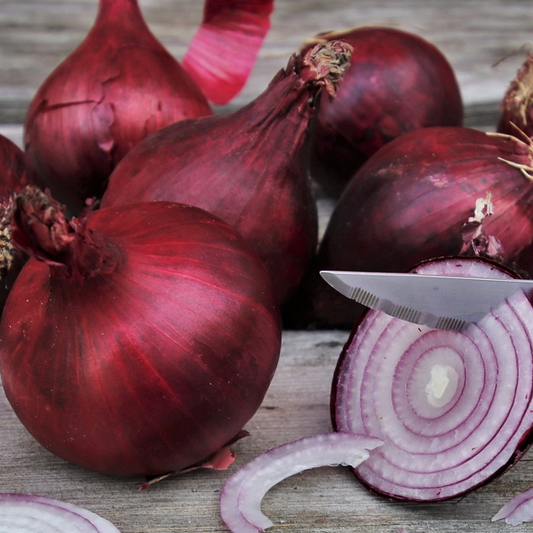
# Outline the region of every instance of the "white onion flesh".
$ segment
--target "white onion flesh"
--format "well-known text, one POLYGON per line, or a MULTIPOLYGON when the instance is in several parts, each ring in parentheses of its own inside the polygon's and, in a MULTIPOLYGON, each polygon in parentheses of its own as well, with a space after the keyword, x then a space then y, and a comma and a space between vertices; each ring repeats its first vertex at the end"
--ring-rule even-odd
POLYGON ((524 523, 533 521, 533 488, 530 488, 514 497, 505 504, 491 520, 494 521, 504 519, 507 524, 515 526, 524 523))
MULTIPOLYGON (((355 470, 357 477, 372 490, 399 499, 430 501, 452 498, 480 486, 512 466, 523 454, 530 440, 533 423, 533 308, 525 293, 519 292, 477 323, 460 332, 435 330, 390 317, 379 311, 369 311, 354 330, 344 349, 337 368, 333 394, 335 426, 337 430, 364 434, 382 439, 385 444, 355 470)), ((416 271, 427 274, 488 277, 511 277, 508 273, 484 261, 472 259, 450 260, 427 262, 416 271)))
POLYGON ((369 457, 370 451, 383 444, 379 439, 348 433, 328 433, 310 436, 279 446, 260 455, 242 467, 227 481, 221 494, 220 506, 222 519, 233 533, 255 533, 263 531, 273 525, 272 521, 261 512, 261 502, 270 488, 288 477, 308 469, 326 466, 357 466, 369 457))
POLYGON ((32 494, 22 494, 2 493, 0 497, 0 533, 121 533, 112 523, 96 514, 81 507, 54 499, 32 494))

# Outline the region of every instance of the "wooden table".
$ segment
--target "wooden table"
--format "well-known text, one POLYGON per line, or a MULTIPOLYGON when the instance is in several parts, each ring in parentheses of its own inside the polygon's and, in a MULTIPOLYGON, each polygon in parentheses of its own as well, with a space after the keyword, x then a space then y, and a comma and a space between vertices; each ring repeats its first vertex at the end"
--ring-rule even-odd
MULTIPOLYGON (((333 368, 348 334, 344 331, 292 332, 284 333, 280 365, 263 405, 246 427, 252 435, 236 444, 237 458, 235 465, 225 472, 199 471, 164 481, 141 493, 137 490, 142 480, 109 478, 69 465, 42 449, 20 425, 0 389, 0 492, 34 492, 81 505, 109 519, 124 533, 210 533, 227 531, 219 516, 219 495, 226 479, 238 467, 268 448, 306 435, 329 430, 329 393, 333 368)), ((239 106, 256 96, 304 39, 320 31, 368 23, 393 24, 426 37, 440 47, 455 68, 467 109, 467 125, 493 130, 502 94, 523 59, 519 54, 493 65, 531 39, 533 17, 530 1, 464 0, 357 0, 277 0, 273 25, 250 81, 231 107, 239 106)), ((346 468, 324 468, 303 473, 281 483, 267 495, 262 509, 277 524, 271 531, 297 533, 304 532, 396 533, 405 528, 409 533, 530 532, 531 524, 513 528, 502 522, 491 523, 490 519, 511 496, 533 485, 533 466, 530 453, 504 477, 458 501, 435 504, 394 503, 371 495, 359 486, 346 468)), ((96 0, 0 0, 0 132, 20 143, 22 122, 27 105, 40 82, 83 38, 96 13, 96 0)), ((201 17, 201 2, 190 0, 139 0, 150 27, 176 57, 181 57, 201 17)), ((322 223, 327 222, 327 206, 322 205, 322 223)))

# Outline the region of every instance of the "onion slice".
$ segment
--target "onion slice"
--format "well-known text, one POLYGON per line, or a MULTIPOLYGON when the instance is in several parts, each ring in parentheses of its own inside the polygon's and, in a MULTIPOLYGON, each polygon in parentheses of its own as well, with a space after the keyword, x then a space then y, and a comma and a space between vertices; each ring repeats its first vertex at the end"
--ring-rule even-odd
MULTIPOLYGON (((379 311, 368 311, 354 329, 344 349, 335 372, 332 395, 332 410, 335 430, 371 435, 385 442, 368 460, 354 471, 359 480, 373 491, 393 498, 416 501, 438 501, 462 495, 486 483, 507 470, 522 456, 531 443, 533 420, 533 308, 525 293, 518 292, 476 324, 472 324, 462 332, 436 330, 390 317, 379 311)), ((481 258, 430 260, 415 270, 420 273, 431 274, 506 278, 511 275, 493 263, 481 258)))
POLYGON ((533 522, 533 488, 530 488, 514 497, 505 504, 492 519, 493 522, 499 520, 504 519, 507 524, 515 526, 527 522, 533 522))
POLYGON ((369 457, 369 451, 381 445, 381 440, 366 436, 340 432, 313 435, 279 446, 260 455, 239 469, 227 482, 221 494, 220 506, 222 519, 233 533, 257 533, 273 526, 272 521, 261 512, 260 506, 263 498, 269 489, 286 478, 308 469, 326 466, 350 466, 355 467, 369 457))
POLYGON ((43 533, 47 532, 62 533, 120 533, 118 529, 109 521, 94 513, 78 506, 47 497, 31 494, 0 493, 0 531, 8 531, 12 533, 43 533))
POLYGON ((206 0, 204 7, 203 21, 191 41, 181 64, 198 85, 209 100, 216 105, 226 104, 243 88, 255 63, 257 55, 270 28, 270 16, 274 7, 274 0, 256 0, 243 2, 242 0, 206 0))

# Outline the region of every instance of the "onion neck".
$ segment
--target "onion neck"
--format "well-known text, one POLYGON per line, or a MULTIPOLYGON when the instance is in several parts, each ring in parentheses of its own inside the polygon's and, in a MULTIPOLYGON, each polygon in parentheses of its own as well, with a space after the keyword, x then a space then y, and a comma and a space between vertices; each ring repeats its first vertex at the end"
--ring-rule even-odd
POLYGON ((232 120, 242 124, 240 135, 248 143, 261 145, 261 150, 250 151, 258 154, 260 158, 273 150, 280 156, 280 143, 285 144, 289 143, 290 147, 286 150, 288 159, 297 160, 296 154, 304 152, 308 145, 310 126, 316 114, 321 96, 324 90, 328 98, 334 98, 345 71, 349 68, 352 48, 349 44, 339 41, 332 41, 318 44, 291 57, 286 68, 278 72, 264 92, 247 105, 232 114, 232 120))
POLYGON ((95 39, 98 41, 98 46, 102 46, 104 43, 99 41, 110 39, 112 43, 119 41, 123 45, 130 43, 135 46, 155 46, 155 39, 144 18, 137 0, 100 0, 97 15, 94 23, 85 41, 95 39))
POLYGON ((333 99, 346 70, 350 65, 351 52, 353 48, 347 43, 340 41, 320 43, 297 54, 292 55, 286 68, 278 73, 270 83, 266 90, 244 109, 252 107, 257 109, 257 111, 264 110, 261 115, 268 114, 269 110, 286 109, 288 102, 294 102, 299 112, 316 108, 320 94, 325 90, 329 98, 333 99))
POLYGON ((303 51, 298 55, 294 55, 289 66, 291 68, 291 62, 295 73, 299 78, 300 83, 311 93, 320 93, 323 88, 332 100, 336 95, 339 84, 342 80, 346 71, 350 65, 350 60, 353 47, 344 41, 336 40, 319 43, 312 47, 303 51))
POLYGON ((112 19, 120 20, 120 19, 128 16, 135 15, 142 17, 141 11, 137 0, 99 0, 99 6, 96 21, 94 22, 98 23, 112 19))
POLYGON ((100 275, 110 275, 121 265, 122 255, 118 248, 104 236, 87 228, 87 212, 76 219, 68 220, 65 216, 65 207, 56 202, 49 194, 33 186, 27 186, 14 197, 9 207, 10 239, 12 246, 48 264, 54 275, 80 280, 100 275))

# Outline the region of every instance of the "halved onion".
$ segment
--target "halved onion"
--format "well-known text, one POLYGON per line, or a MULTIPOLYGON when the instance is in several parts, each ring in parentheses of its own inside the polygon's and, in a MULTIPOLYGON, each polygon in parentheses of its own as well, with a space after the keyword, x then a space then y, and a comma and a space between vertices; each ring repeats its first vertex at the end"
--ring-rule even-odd
MULTIPOLYGON (((533 307, 526 295, 520 291, 488 315, 462 332, 436 330, 396 319, 377 311, 368 311, 354 329, 342 352, 335 374, 332 392, 332 412, 334 429, 369 435, 383 440, 384 444, 354 471, 358 479, 371 490, 393 498, 417 501, 430 501, 448 499, 468 492, 484 484, 509 468, 521 457, 531 442, 533 421, 533 307)), ((477 258, 431 260, 423 264, 415 271, 427 274, 504 278, 512 275, 493 263, 477 258)))
POLYGON ((272 521, 261 512, 260 506, 263 498, 270 488, 290 476, 308 469, 324 466, 348 465, 355 467, 368 458, 371 451, 383 443, 378 439, 349 433, 329 433, 310 436, 279 446, 258 456, 238 470, 227 482, 221 494, 220 508, 223 520, 233 533, 257 533, 273 526, 272 521))
POLYGON ((14 533, 121 533, 112 523, 87 509, 51 498, 32 494, 0 493, 0 531, 14 533))

